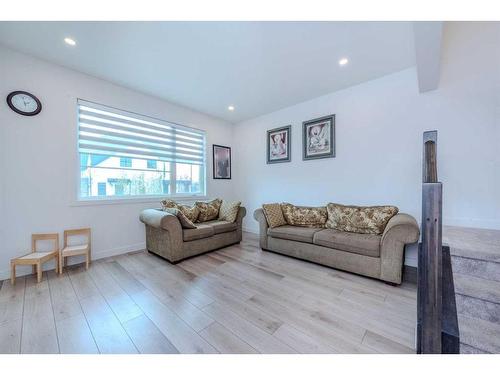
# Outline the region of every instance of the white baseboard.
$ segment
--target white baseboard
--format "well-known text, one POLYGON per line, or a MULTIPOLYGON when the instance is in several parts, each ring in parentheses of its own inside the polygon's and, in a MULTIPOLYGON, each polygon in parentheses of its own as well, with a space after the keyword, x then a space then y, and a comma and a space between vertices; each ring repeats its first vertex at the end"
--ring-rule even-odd
POLYGON ((257 235, 259 234, 259 230, 258 229, 246 226, 243 226, 242 229, 243 232, 248 232, 253 234, 257 234, 257 235))
MULTIPOLYGON (((136 251, 143 250, 147 247, 145 243, 146 242, 136 243, 136 244, 119 247, 102 251, 92 251, 92 259, 95 260, 101 259, 136 251)), ((23 276, 31 274, 31 266, 17 266, 16 269, 16 276, 23 276)), ((5 269, 0 271, 0 280, 5 280, 10 279, 10 269, 5 269)), ((77 257, 72 257, 67 260, 69 265, 75 264, 81 262, 81 258, 77 257)), ((55 266, 53 262, 48 262, 43 269, 45 271, 54 269, 55 266)))
POLYGON ((140 242, 142 243, 138 243, 131 245, 129 245, 112 249, 104 251, 99 252, 98 254, 94 253, 93 254, 93 258, 97 260, 98 259, 100 259, 118 255, 136 251, 143 250, 147 247, 145 242, 140 242))

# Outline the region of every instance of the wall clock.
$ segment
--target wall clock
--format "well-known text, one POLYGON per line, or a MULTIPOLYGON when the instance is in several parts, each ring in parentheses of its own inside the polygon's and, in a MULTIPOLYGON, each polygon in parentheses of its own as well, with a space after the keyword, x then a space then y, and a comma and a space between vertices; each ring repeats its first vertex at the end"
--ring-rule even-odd
POLYGON ((42 105, 39 99, 32 94, 24 91, 15 91, 10 93, 7 97, 7 103, 12 110, 19 114, 27 116, 32 116, 36 115, 41 112, 42 105))

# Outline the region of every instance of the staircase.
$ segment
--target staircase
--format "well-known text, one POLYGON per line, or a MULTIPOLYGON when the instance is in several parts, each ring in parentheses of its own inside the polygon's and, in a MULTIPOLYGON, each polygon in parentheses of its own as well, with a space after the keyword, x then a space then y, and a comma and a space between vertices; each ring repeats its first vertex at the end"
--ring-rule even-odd
POLYGON ((466 354, 500 353, 500 230, 492 230, 444 226, 443 231, 443 244, 449 245, 452 257, 452 262, 460 336, 460 352, 466 354))

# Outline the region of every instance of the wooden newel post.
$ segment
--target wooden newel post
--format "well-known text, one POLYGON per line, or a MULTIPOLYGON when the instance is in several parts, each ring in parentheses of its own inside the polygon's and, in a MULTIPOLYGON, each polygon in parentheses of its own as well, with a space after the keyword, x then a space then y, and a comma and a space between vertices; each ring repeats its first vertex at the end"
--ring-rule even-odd
POLYGON ((417 352, 421 354, 459 353, 459 336, 451 260, 449 247, 442 245, 442 204, 443 188, 442 183, 438 182, 437 171, 437 131, 424 132, 423 139, 423 172, 422 195, 422 241, 419 247, 418 261, 417 330, 417 352))
POLYGON ((442 311, 442 184, 437 181, 437 131, 424 132, 423 141, 423 173, 422 196, 422 241, 419 251, 419 257, 418 274, 419 278, 418 301, 418 324, 420 324, 417 337, 417 348, 419 353, 441 353, 442 311))
POLYGON ((442 344, 441 341, 442 323, 441 319, 442 315, 442 292, 443 288, 442 281, 442 223, 441 219, 442 205, 442 183, 424 183, 422 193, 422 212, 423 212, 421 253, 419 259, 419 269, 426 272, 418 273, 421 278, 421 285, 426 286, 419 289, 418 297, 421 302, 419 305, 419 315, 421 319, 421 328, 420 347, 421 353, 441 353, 442 344))

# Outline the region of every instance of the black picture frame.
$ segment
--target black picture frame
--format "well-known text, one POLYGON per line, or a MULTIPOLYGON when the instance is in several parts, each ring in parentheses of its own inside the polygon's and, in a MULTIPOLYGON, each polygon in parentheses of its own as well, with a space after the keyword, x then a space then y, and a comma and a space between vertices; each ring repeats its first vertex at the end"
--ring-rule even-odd
POLYGON ((231 169, 232 165, 231 160, 231 148, 227 146, 225 146, 213 144, 213 179, 231 179, 232 173, 231 169), (221 170, 217 171, 220 167, 218 163, 221 161, 217 160, 217 158, 218 158, 216 149, 219 149, 228 150, 228 156, 227 160, 228 164, 227 169, 227 175, 225 175, 221 170))
POLYGON ((7 95, 6 101, 11 110, 12 110, 17 113, 24 116, 34 116, 40 113, 42 109, 42 104, 40 100, 34 95, 28 92, 24 91, 17 90, 12 92, 7 95), (18 109, 14 106, 12 102, 12 98, 16 95, 18 95, 21 94, 26 95, 30 97, 35 101, 37 105, 37 109, 35 111, 31 112, 25 112, 18 109))
MULTIPOLYGON (((327 158, 331 158, 335 157, 335 114, 330 115, 302 122, 303 128, 303 137, 302 141, 303 145, 303 160, 310 160, 327 158), (321 152, 317 151, 315 154, 311 154, 309 148, 309 129, 316 125, 320 126, 325 124, 324 123, 328 124, 324 126, 329 126, 329 134, 326 136, 329 142, 329 150, 325 152, 321 152)), ((324 141, 324 136, 322 140, 324 141)))
POLYGON ((271 164, 287 162, 291 162, 291 125, 286 126, 267 130, 267 139, 266 156, 266 160, 267 164, 271 164), (277 133, 279 132, 286 132, 287 143, 286 146, 286 152, 287 156, 285 158, 277 159, 272 160, 270 156, 271 151, 270 148, 271 144, 270 140, 273 133, 277 133))

